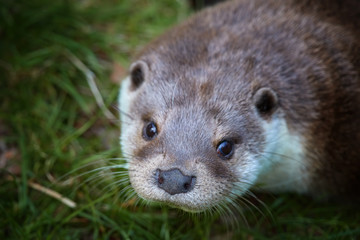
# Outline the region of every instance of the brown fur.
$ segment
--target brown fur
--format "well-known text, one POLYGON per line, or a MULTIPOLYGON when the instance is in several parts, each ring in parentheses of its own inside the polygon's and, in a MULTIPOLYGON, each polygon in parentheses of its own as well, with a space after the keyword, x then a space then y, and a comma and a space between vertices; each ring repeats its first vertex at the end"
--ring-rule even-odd
MULTIPOLYGON (((139 88, 139 95, 131 105, 131 114, 135 116, 151 116, 161 122, 165 123, 167 133, 152 142, 142 144, 134 154, 143 160, 154 154, 165 154, 167 159, 177 166, 184 164, 192 159, 197 162, 205 161, 209 171, 217 178, 230 182, 238 177, 231 170, 233 162, 218 161, 213 153, 219 138, 214 138, 203 133, 209 131, 220 131, 220 136, 231 136, 244 148, 255 154, 261 153, 263 138, 258 121, 252 114, 252 97, 257 90, 264 87, 269 87, 277 94, 278 114, 283 114, 290 129, 304 136, 307 161, 311 163, 307 170, 311 177, 309 193, 314 196, 346 196, 359 195, 360 187, 360 2, 356 0, 337 1, 265 0, 240 0, 227 2, 201 12, 179 26, 172 29, 146 47, 137 58, 147 62, 149 70, 146 78, 147 83, 146 90, 139 88), (212 142, 214 146, 204 147, 205 140, 212 142), (217 124, 226 122, 226 126, 220 130, 217 124), (181 109, 173 112, 168 116, 169 109, 181 109), (187 123, 189 119, 200 122, 187 123), (171 119, 170 123, 164 120, 171 119)), ((140 135, 135 142, 142 142, 140 135)))

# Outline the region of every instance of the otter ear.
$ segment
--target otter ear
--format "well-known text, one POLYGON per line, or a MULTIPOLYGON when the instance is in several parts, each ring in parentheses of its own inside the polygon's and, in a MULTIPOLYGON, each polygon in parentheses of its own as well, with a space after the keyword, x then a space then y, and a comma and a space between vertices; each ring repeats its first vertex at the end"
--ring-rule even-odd
POLYGON ((134 91, 135 90, 139 88, 148 76, 149 74, 149 68, 146 62, 140 60, 138 61, 137 61, 130 66, 130 74, 131 84, 130 89, 134 91))
POLYGON ((265 117, 269 116, 274 113, 278 106, 278 99, 276 94, 272 89, 266 87, 262 88, 261 88, 257 91, 253 97, 253 101, 256 108, 258 112, 261 116, 265 117))

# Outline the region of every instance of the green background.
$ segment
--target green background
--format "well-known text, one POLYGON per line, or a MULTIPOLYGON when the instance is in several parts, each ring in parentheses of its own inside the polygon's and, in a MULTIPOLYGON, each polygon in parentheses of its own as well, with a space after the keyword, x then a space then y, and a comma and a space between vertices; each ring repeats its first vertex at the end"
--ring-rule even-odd
POLYGON ((163 206, 138 204, 129 195, 126 172, 120 165, 124 162, 119 147, 119 124, 116 104, 119 82, 126 74, 132 55, 145 44, 171 26, 185 19, 193 13, 184 0, 106 0, 102 1, 88 0, 79 1, 13 0, 0 0, 0 230, 0 239, 304 239, 356 239, 360 237, 360 206, 356 205, 316 202, 306 197, 289 194, 273 195, 259 194, 257 199, 243 201, 241 213, 233 223, 219 213, 190 214, 163 206), (36 190, 36 185, 75 201, 77 206, 72 208, 61 202, 48 192, 36 190), (100 95, 89 87, 89 77, 92 73, 105 105, 101 108, 94 97, 100 95))

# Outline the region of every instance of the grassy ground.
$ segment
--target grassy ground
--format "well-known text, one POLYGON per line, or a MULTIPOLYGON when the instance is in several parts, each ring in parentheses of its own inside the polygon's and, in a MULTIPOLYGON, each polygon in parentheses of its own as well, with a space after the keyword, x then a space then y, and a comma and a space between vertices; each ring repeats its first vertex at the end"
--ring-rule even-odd
POLYGON ((77 1, 55 0, 51 1, 41 0, 0 0, 0 230, 0 239, 224 239, 360 239, 360 206, 313 202, 305 197, 290 195, 269 196, 259 195, 266 207, 254 201, 252 207, 245 208, 236 228, 230 228, 220 216, 209 217, 188 215, 178 210, 155 206, 134 206, 132 201, 119 194, 124 186, 121 175, 115 176, 111 168, 100 171, 100 167, 122 162, 114 159, 121 156, 118 144, 119 130, 115 105, 119 79, 125 75, 132 54, 141 46, 170 26, 186 18, 190 12, 184 1, 164 0, 109 0, 101 1, 89 0, 77 1), (98 87, 99 93, 94 87, 93 82, 98 87), (101 94, 103 102, 98 99, 101 94))

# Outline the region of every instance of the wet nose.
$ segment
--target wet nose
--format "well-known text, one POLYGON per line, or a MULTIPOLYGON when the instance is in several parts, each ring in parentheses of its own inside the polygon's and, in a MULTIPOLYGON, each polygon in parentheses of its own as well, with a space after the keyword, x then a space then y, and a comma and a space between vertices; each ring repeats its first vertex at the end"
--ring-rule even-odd
POLYGON ((156 170, 156 180, 158 187, 164 190, 168 193, 172 195, 182 193, 186 193, 192 190, 194 186, 196 181, 196 177, 194 176, 188 176, 183 174, 180 170, 176 168, 177 169, 166 170, 168 171, 163 171, 159 169, 156 170))

